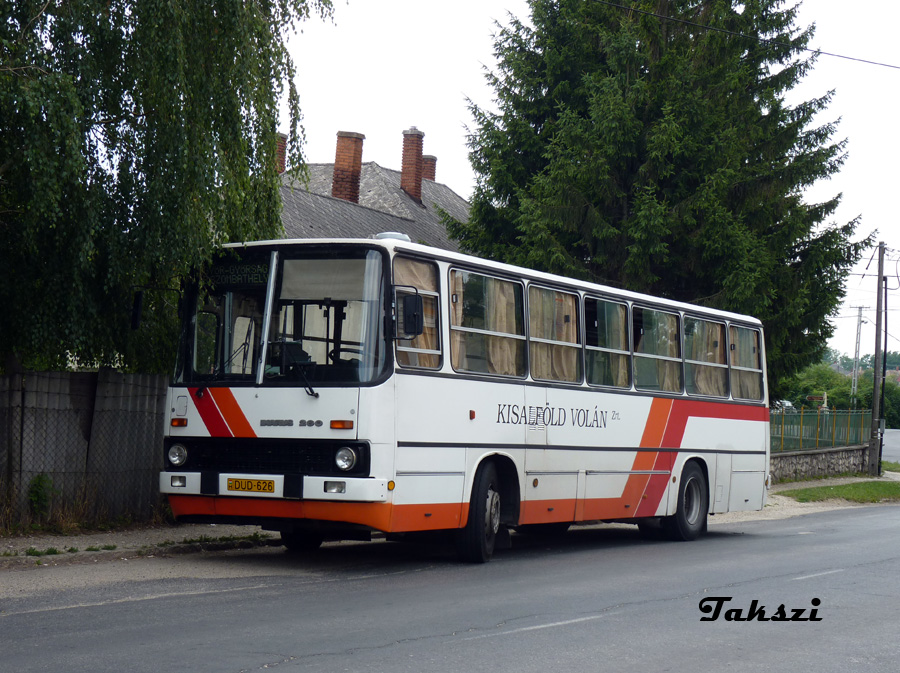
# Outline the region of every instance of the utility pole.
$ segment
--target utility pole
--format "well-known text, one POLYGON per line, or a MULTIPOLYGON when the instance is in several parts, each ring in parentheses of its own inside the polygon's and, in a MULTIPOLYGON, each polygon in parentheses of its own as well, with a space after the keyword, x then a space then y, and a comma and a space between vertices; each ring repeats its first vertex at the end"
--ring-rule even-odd
POLYGON ((869 474, 876 477, 880 472, 879 460, 881 443, 881 392, 883 372, 882 367, 882 342, 881 338, 882 322, 882 288, 884 269, 885 243, 880 241, 878 253, 877 295, 876 308, 876 324, 875 328, 876 334, 874 364, 874 380, 872 404, 872 424, 869 448, 869 474))
POLYGON ((856 337, 855 352, 853 364, 851 390, 851 406, 855 411, 857 404, 857 396, 859 373, 860 343, 861 343, 861 327, 863 323, 862 314, 864 307, 858 306, 858 320, 856 337))

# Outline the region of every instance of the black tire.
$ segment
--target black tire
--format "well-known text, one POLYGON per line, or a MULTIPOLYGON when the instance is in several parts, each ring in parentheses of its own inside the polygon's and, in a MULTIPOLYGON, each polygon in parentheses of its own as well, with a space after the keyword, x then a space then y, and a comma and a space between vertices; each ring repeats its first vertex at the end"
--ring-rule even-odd
POLYGON ((457 545, 459 555, 462 560, 475 563, 484 563, 490 560, 493 554, 500 525, 500 487, 496 468, 492 462, 486 462, 481 466, 476 474, 470 502, 467 525, 459 531, 457 545))
POLYGON ((673 540, 684 541, 694 540, 706 530, 709 505, 709 494, 707 482, 702 470, 696 462, 690 461, 684 466, 679 487, 676 513, 672 516, 663 519, 663 526, 669 538, 673 540))
POLYGON ((288 551, 294 553, 298 553, 311 552, 317 550, 323 542, 323 536, 309 531, 281 531, 281 541, 288 551))

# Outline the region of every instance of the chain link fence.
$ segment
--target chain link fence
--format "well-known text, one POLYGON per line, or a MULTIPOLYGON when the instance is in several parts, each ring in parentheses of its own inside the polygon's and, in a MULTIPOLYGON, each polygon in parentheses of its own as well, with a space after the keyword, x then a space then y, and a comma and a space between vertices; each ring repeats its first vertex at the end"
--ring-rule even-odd
POLYGON ((795 451, 802 451, 863 445, 868 443, 871 431, 872 417, 872 410, 801 410, 787 410, 773 411, 770 417, 771 453, 795 451))
POLYGON ((0 377, 0 530, 16 529, 36 523, 58 525, 119 521, 148 521, 159 514, 158 472, 162 469, 162 424, 167 376, 127 375, 108 370, 93 373, 43 372, 0 377))

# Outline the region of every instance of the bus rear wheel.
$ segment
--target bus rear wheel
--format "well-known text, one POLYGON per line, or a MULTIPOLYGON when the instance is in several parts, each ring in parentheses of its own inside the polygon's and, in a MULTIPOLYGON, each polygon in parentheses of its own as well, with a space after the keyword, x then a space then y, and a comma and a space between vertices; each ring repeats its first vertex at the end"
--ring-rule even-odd
POLYGON ((675 514, 663 519, 663 527, 668 537, 673 540, 688 541, 695 539, 706 530, 709 501, 709 494, 706 479, 700 466, 695 462, 691 461, 686 464, 682 472, 678 493, 677 508, 675 514))
POLYGON ((459 531, 457 545, 459 556, 463 560, 475 563, 484 563, 490 560, 493 554, 500 526, 500 512, 501 504, 499 480, 496 468, 492 462, 487 462, 481 466, 476 474, 471 497, 467 525, 459 531))

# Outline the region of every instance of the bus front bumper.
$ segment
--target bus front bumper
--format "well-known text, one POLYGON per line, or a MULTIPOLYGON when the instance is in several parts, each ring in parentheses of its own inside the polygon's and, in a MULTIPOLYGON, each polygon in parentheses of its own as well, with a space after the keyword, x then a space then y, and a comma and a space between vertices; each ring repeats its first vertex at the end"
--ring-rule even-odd
POLYGON ((256 498, 350 502, 386 502, 388 498, 388 481, 383 479, 331 476, 327 477, 272 474, 213 473, 165 471, 160 473, 159 482, 160 492, 167 495, 202 496, 229 496, 245 498, 256 498))

